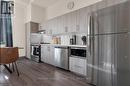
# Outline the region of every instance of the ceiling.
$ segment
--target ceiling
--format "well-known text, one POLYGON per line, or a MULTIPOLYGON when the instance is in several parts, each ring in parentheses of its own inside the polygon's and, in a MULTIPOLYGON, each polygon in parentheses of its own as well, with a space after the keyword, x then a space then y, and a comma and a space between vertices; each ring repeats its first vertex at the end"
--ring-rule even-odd
POLYGON ((27 4, 31 3, 42 7, 46 7, 45 8, 50 6, 60 1, 64 1, 62 0, 15 0, 18 2, 22 3, 27 4))

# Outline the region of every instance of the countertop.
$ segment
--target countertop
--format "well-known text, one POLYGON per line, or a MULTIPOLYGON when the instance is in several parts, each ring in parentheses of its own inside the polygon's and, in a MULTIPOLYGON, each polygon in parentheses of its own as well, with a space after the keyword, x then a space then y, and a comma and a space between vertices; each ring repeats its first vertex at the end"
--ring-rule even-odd
POLYGON ((59 46, 63 47, 61 46, 66 47, 77 47, 86 48, 88 46, 84 45, 67 45, 55 44, 40 44, 42 45, 53 46, 57 46, 61 47, 59 46))

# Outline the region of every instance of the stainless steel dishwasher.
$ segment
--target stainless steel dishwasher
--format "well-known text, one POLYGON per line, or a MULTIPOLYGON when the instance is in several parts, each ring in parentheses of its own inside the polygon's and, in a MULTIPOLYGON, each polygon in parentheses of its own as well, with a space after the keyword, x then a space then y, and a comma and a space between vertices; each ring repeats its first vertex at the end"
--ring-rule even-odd
POLYGON ((69 48, 67 47, 63 47, 59 46, 61 47, 55 47, 55 57, 54 55, 55 61, 55 66, 58 67, 68 70, 69 68, 69 48))

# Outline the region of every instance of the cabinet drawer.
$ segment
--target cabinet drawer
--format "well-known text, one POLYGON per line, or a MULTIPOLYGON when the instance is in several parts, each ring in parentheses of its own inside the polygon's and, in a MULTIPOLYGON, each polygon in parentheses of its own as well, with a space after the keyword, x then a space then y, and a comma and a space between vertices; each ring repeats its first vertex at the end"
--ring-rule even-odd
POLYGON ((82 59, 73 57, 70 57, 70 62, 69 60, 70 64, 69 66, 70 70, 71 71, 79 74, 86 75, 86 68, 87 70, 86 65, 86 59, 82 59))

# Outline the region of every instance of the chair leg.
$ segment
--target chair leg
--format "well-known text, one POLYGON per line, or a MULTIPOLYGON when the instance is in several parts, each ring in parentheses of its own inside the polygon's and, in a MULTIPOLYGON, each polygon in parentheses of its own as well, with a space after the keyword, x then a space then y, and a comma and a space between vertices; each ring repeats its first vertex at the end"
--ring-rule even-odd
POLYGON ((19 76, 19 73, 18 68, 16 62, 14 62, 15 66, 18 76, 19 76))
POLYGON ((4 65, 5 68, 11 73, 12 73, 12 69, 11 71, 7 65, 4 65))
POLYGON ((10 69, 10 65, 9 63, 9 67, 10 69))
POLYGON ((14 67, 14 63, 12 63, 12 65, 13 73, 15 71, 14 67))

